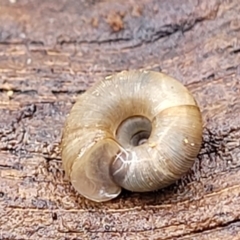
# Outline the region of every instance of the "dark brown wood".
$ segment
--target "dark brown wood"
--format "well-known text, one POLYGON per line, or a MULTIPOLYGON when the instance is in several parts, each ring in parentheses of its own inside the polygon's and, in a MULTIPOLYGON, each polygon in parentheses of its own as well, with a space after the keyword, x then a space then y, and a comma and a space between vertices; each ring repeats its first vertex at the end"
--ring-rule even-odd
POLYGON ((108 0, 103 1, 45 0, 0 0, 0 191, 0 239, 170 239, 190 240, 214 239, 234 240, 240 239, 240 21, 239 15, 240 9, 239 0, 158 0, 122 1, 108 0), (94 83, 106 76, 125 69, 145 69, 165 72, 178 79, 190 89, 200 105, 204 120, 204 140, 200 154, 191 172, 174 185, 155 193, 137 194, 124 191, 119 198, 107 203, 95 203, 87 200, 76 194, 69 183, 64 180, 59 151, 59 145, 63 123, 77 96, 94 83))

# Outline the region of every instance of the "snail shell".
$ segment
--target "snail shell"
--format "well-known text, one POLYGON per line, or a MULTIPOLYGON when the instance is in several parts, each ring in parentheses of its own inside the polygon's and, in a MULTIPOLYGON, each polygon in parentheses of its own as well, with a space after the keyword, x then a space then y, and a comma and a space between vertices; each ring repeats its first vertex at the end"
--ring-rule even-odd
POLYGON ((63 133, 62 142, 62 155, 63 167, 73 186, 80 194, 91 200, 98 202, 107 201, 116 197, 120 194, 122 188, 132 191, 139 192, 153 191, 167 186, 173 183, 190 169, 200 149, 202 138, 202 120, 200 111, 195 100, 188 90, 178 81, 164 74, 150 71, 125 71, 104 79, 96 84, 78 98, 67 119, 63 133))

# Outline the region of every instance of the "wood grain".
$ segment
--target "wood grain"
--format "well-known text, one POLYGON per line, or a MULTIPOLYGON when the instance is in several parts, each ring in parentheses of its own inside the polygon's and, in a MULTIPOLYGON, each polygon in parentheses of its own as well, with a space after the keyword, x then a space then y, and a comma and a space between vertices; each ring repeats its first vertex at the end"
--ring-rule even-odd
POLYGON ((51 1, 11 0, 0 0, 0 190, 0 239, 171 239, 215 239, 234 240, 240 239, 240 65, 240 6, 238 0, 167 0, 115 1, 111 0, 93 1, 55 0, 51 1), (164 72, 176 78, 190 89, 200 106, 204 120, 204 141, 199 155, 191 171, 175 184, 158 192, 141 194, 124 191, 119 198, 107 203, 94 203, 79 196, 64 178, 59 151, 62 128, 67 115, 77 97, 95 82, 110 74, 127 69, 146 69, 164 72))

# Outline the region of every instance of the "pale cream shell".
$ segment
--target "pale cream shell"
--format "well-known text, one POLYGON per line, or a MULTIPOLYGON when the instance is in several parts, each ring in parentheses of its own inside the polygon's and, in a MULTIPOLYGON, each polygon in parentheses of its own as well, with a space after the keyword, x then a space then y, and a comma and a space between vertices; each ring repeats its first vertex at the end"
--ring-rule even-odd
POLYGON ((89 199, 99 202, 106 201, 118 196, 122 188, 138 192, 144 192, 156 190, 172 184, 190 169, 200 149, 202 140, 202 119, 200 111, 195 100, 189 91, 178 81, 164 74, 150 71, 139 71, 135 70, 118 73, 97 83, 78 98, 67 119, 63 133, 62 144, 62 155, 63 167, 73 186, 79 193, 89 199), (145 116, 152 124, 152 132, 147 142, 139 146, 130 146, 116 139, 116 132, 122 121, 133 116, 145 116))

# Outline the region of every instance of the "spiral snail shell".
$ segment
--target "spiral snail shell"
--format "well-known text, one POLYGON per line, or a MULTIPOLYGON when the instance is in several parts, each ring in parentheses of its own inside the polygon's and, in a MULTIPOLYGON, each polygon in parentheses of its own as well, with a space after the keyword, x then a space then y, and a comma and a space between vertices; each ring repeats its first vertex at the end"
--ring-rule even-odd
POLYGON ((107 201, 116 197, 120 194, 122 188, 136 192, 145 192, 157 190, 173 183, 190 169, 200 149, 202 138, 202 120, 200 111, 195 100, 188 90, 179 82, 171 77, 161 73, 149 71, 136 71, 124 71, 108 77, 97 83, 78 98, 71 111, 66 121, 61 143, 63 167, 73 186, 80 194, 91 200, 98 202, 107 201))

